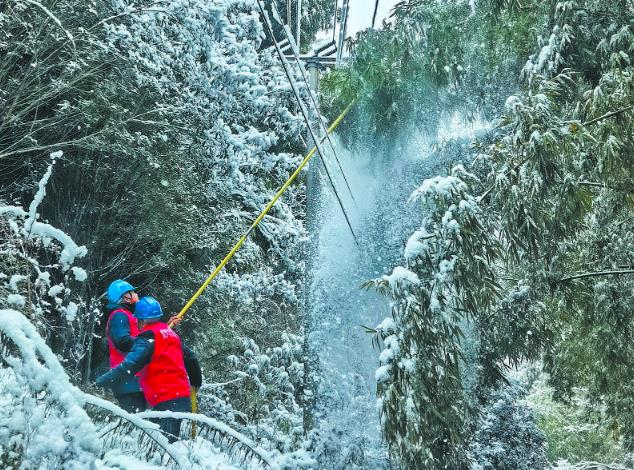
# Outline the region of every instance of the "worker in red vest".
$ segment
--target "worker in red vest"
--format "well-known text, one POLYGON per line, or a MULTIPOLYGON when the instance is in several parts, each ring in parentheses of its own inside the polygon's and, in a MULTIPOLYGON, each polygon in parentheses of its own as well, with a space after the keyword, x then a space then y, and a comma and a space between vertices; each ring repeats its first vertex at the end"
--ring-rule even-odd
MULTIPOLYGON (((182 343, 178 335, 165 323, 161 321, 163 313, 158 300, 148 296, 140 299, 136 305, 134 315, 137 319, 140 332, 135 339, 131 349, 124 361, 115 368, 97 378, 97 385, 110 386, 140 371, 139 383, 147 402, 154 411, 191 412, 190 386, 199 388, 202 383, 202 373, 197 359, 194 353, 182 343)), ((159 424, 162 431, 166 433, 170 442, 177 440, 180 432, 181 420, 174 418, 160 418, 159 424)))
MULTIPOLYGON (((109 315, 106 327, 106 335, 108 343, 110 368, 114 368, 121 364, 133 345, 134 339, 139 333, 137 319, 133 316, 134 306, 140 300, 134 288, 129 282, 121 280, 115 280, 108 286, 107 293, 109 315)), ((145 398, 140 388, 138 377, 133 374, 113 385, 113 392, 121 408, 129 412, 136 412, 145 410, 147 406, 145 398)))

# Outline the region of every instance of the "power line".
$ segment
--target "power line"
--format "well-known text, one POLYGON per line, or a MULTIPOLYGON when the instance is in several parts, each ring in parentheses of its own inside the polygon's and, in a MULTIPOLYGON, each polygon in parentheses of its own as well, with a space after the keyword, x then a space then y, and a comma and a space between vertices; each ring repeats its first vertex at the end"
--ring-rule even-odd
POLYGON ((335 41, 336 37, 337 14, 338 2, 338 0, 334 0, 333 19, 333 39, 332 37, 333 42, 335 41))
POLYGON ((339 38, 337 52, 336 67, 339 67, 342 57, 345 39, 346 39, 347 27, 348 16, 349 10, 349 0, 343 0, 342 9, 342 14, 339 34, 339 38))
MULTIPOLYGON (((321 129, 325 134, 339 169, 342 175, 352 200, 356 204, 355 198, 338 156, 333 142, 321 118, 317 101, 309 84, 304 66, 299 56, 299 51, 297 46, 293 40, 292 33, 287 25, 283 25, 283 29, 286 39, 291 47, 291 50, 300 70, 302 78, 307 88, 308 94, 318 117, 319 124, 321 129)), ((279 18, 279 12, 275 6, 273 3, 274 14, 279 18)), ((325 159, 325 155, 322 155, 322 159, 325 159)))
POLYGON ((379 0, 376 0, 375 3, 374 11, 372 20, 372 24, 371 28, 373 29, 375 27, 375 23, 377 15, 379 3, 379 0))
POLYGON ((257 0, 258 5, 264 20, 264 24, 267 31, 270 36, 283 67, 308 128, 310 134, 319 153, 322 157, 322 163, 338 203, 341 209, 347 224, 357 246, 360 246, 351 224, 350 220, 334 184, 331 174, 323 157, 324 153, 321 147, 320 142, 314 132, 310 123, 309 115, 305 105, 302 100, 295 81, 291 74, 291 69, 275 38, 272 25, 269 17, 262 3, 262 0, 257 0))

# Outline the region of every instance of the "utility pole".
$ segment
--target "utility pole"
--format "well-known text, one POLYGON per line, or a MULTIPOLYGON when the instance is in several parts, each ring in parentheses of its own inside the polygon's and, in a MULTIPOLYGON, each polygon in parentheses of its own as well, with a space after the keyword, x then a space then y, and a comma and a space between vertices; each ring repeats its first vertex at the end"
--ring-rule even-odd
POLYGON ((340 22, 339 38, 337 48, 336 62, 336 66, 339 67, 341 62, 345 42, 347 33, 348 17, 349 11, 350 9, 349 0, 343 0, 342 12, 342 16, 340 22))
MULTIPOLYGON (((311 298, 314 275, 315 263, 319 255, 319 215, 321 208, 321 193, 319 167, 323 155, 318 158, 311 159, 307 173, 306 194, 306 227, 308 234, 308 244, 304 282, 304 316, 303 314, 305 365, 305 373, 303 415, 303 426, 305 434, 315 427, 315 399, 317 384, 315 380, 318 368, 318 364, 314 349, 311 345, 309 335, 313 328, 312 308, 313 302, 311 298)), ((319 83, 319 64, 315 61, 305 61, 311 91, 318 101, 319 83)), ((317 109, 311 120, 311 126, 320 116, 317 109)), ((314 143, 309 135, 306 140, 310 148, 314 143)))
MULTIPOLYGON (((303 294, 304 306, 304 313, 300 321, 304 331, 304 382, 301 403, 303 410, 303 426, 305 434, 315 427, 315 394, 317 386, 318 370, 319 364, 310 340, 309 335, 314 329, 312 314, 313 299, 311 297, 315 266, 314 261, 318 259, 319 253, 319 218, 321 207, 321 196, 320 171, 323 155, 311 160, 308 167, 306 185, 306 227, 309 238, 306 258, 303 294)), ((306 70, 308 84, 313 97, 313 113, 310 117, 309 125, 316 130, 316 139, 323 139, 323 127, 318 107, 319 79, 320 69, 335 67, 337 46, 334 40, 308 55, 300 55, 299 49, 301 0, 298 0, 298 13, 295 39, 289 22, 282 26, 286 33, 286 38, 277 43, 283 54, 291 63, 297 60, 301 61, 306 70)), ((306 142, 309 149, 319 144, 313 141, 310 130, 307 130, 306 142)), ((273 4, 274 17, 281 23, 281 19, 273 4)), ((290 11, 287 9, 287 18, 290 18, 290 11)), ((291 4, 289 0, 287 7, 291 4)))
MULTIPOLYGON (((323 156, 313 159, 309 164, 307 184, 307 216, 308 228, 311 240, 311 245, 313 244, 312 239, 317 237, 316 229, 318 228, 313 217, 317 215, 319 195, 319 165, 323 156)), ((306 69, 308 73, 308 80, 311 91, 314 95, 316 100, 319 100, 319 63, 315 61, 306 60, 306 69)), ((311 125, 320 118, 319 111, 315 110, 316 111, 311 120, 311 125)), ((309 136, 306 140, 309 144, 309 148, 315 144, 309 136)), ((318 125, 315 129, 321 129, 318 125)))
MULTIPOLYGON (((311 298, 315 267, 315 261, 319 256, 319 226, 321 202, 320 165, 324 156, 319 154, 319 158, 315 158, 310 161, 307 175, 306 190, 306 226, 309 237, 304 281, 304 308, 303 323, 304 331, 305 375, 303 409, 303 425, 305 434, 315 427, 315 404, 316 390, 318 386, 316 382, 319 364, 314 350, 311 345, 309 335, 314 329, 312 314, 313 299, 311 298)), ((328 44, 316 50, 312 56, 299 56, 306 68, 308 83, 314 98, 314 113, 311 117, 310 125, 317 130, 317 138, 322 139, 321 115, 319 111, 319 87, 320 69, 334 66, 336 45, 333 41, 328 44)), ((316 144, 308 133, 307 143, 309 148, 316 144)))

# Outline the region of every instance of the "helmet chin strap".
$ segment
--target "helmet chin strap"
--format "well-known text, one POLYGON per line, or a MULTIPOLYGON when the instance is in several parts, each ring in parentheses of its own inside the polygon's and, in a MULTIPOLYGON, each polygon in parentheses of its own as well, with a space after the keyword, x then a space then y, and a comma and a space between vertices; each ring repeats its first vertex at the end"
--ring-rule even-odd
POLYGON ((155 323, 161 320, 161 316, 156 318, 138 319, 137 322, 139 328, 143 328, 145 326, 149 324, 155 323))

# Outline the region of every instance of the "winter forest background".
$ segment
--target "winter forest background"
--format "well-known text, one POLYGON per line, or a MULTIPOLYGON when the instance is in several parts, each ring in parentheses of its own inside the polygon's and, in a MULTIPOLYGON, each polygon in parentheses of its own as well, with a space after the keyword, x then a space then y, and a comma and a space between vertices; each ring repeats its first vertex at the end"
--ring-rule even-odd
MULTIPOLYGON (((389 20, 349 38, 341 67, 321 71, 319 99, 323 120, 331 123, 350 102, 356 101, 322 156, 330 168, 339 168, 334 179, 358 241, 354 243, 328 180, 317 172, 319 191, 306 193, 307 171, 292 185, 177 329, 201 360, 205 380, 199 399, 198 437, 170 445, 140 416, 126 414, 92 383, 106 367, 104 291, 113 278, 128 278, 145 295, 155 295, 170 314, 181 308, 300 163, 310 142, 305 121, 254 0, 0 0, 0 467, 5 468, 74 468, 485 469, 634 469, 634 65, 634 4, 629 0, 408 0, 396 2, 389 20)), ((307 54, 333 22, 333 0, 290 1, 291 13, 301 4, 302 51, 307 54)), ((297 66, 292 69, 304 105, 315 112, 308 88, 297 66)), ((266 0, 266 9, 276 3, 284 22, 288 1, 266 0)))

